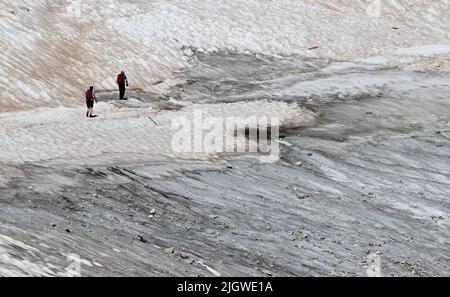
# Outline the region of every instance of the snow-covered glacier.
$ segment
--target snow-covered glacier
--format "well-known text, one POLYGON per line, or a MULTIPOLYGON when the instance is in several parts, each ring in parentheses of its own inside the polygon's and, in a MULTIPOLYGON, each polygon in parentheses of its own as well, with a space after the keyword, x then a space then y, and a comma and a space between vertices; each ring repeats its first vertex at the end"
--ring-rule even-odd
POLYGON ((173 76, 173 71, 190 65, 184 49, 191 47, 208 52, 233 51, 240 53, 250 52, 271 55, 300 54, 309 57, 332 58, 346 58, 380 54, 398 48, 412 47, 427 44, 440 44, 449 41, 449 1, 373 1, 380 4, 379 15, 370 13, 371 1, 294 1, 288 0, 272 1, 256 0, 240 1, 236 0, 226 1, 202 0, 189 1, 175 0, 170 1, 78 0, 74 1, 42 0, 13 1, 1 0, 0 5, 0 39, 2 43, 1 68, 4 74, 0 81, 1 98, 0 107, 7 110, 35 106, 74 105, 87 85, 94 84, 103 89, 114 88, 114 75, 121 70, 133 70, 133 87, 150 91, 153 83, 170 80, 173 76), (319 46, 315 51, 307 50, 319 46))
POLYGON ((447 276, 449 271, 450 191, 450 1, 348 0, 315 1, 309 0, 214 0, 70 0, 0 0, 0 245, 0 276, 379 276, 447 276), (261 163, 252 155, 209 152, 180 154, 173 151, 174 124, 199 110, 215 119, 235 117, 276 117, 279 121, 279 159, 261 163), (96 119, 85 119, 84 91, 93 84, 97 91, 96 119), (130 81, 127 101, 119 101, 114 78, 124 69, 130 81), (76 262, 80 270, 71 269, 76 262))

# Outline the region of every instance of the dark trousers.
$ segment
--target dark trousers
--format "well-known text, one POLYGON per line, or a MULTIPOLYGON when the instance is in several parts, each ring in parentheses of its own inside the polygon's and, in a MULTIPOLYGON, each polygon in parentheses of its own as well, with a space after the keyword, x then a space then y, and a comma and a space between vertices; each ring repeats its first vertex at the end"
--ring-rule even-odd
POLYGON ((125 84, 119 84, 120 98, 120 99, 124 99, 126 88, 125 84))

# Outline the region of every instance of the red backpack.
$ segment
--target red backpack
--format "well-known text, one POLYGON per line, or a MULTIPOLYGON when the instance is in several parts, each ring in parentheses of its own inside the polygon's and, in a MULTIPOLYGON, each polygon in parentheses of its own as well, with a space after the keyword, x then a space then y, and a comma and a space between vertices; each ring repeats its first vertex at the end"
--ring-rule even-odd
POLYGON ((123 84, 124 83, 124 79, 122 74, 119 74, 117 78, 117 83, 119 84, 123 84))
POLYGON ((93 97, 93 93, 90 89, 86 91, 86 100, 91 100, 95 99, 93 97))

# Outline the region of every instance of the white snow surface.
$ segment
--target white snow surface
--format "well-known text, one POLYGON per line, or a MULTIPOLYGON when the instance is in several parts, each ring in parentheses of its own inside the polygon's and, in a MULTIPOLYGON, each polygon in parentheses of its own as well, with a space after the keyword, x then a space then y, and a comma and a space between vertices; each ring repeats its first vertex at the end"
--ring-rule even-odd
POLYGON ((431 55, 446 54, 450 54, 450 46, 449 44, 445 44, 439 45, 441 44, 437 44, 435 45, 423 46, 412 48, 401 49, 396 52, 400 54, 413 55, 431 55))
POLYGON ((251 116, 272 118, 277 117, 282 125, 296 127, 308 123, 314 119, 314 114, 295 105, 282 102, 255 101, 224 104, 200 105, 193 104, 178 111, 164 111, 158 114, 152 108, 118 108, 110 103, 99 103, 95 109, 102 115, 96 120, 83 119, 83 111, 78 108, 61 107, 52 109, 46 108, 30 111, 13 112, 0 115, 0 133, 2 137, 0 144, 0 162, 20 164, 24 162, 33 162, 57 159, 79 159, 115 153, 128 153, 155 154, 176 157, 205 158, 212 152, 185 154, 173 149, 172 142, 178 130, 173 125, 185 119, 193 126, 194 112, 201 111, 204 118, 218 118, 237 117, 244 119, 251 116), (150 120, 149 116, 158 122, 158 127, 150 120))
POLYGON ((228 51, 274 55, 298 54, 310 57, 333 58, 355 58, 394 52, 398 49, 422 46, 428 44, 448 44, 450 27, 449 1, 398 0, 382 1, 378 15, 368 12, 372 1, 336 0, 331 1, 291 0, 265 1, 261 0, 190 0, 144 0, 140 1, 122 0, 18 0, 0 0, 0 38, 2 45, 0 64, 3 74, 0 78, 0 110, 28 109, 34 107, 63 106, 73 106, 81 102, 84 89, 93 84, 100 89, 115 88, 114 77, 122 69, 128 71, 133 88, 150 90, 153 83, 160 81, 170 81, 175 71, 189 64, 192 47, 203 51, 228 51))

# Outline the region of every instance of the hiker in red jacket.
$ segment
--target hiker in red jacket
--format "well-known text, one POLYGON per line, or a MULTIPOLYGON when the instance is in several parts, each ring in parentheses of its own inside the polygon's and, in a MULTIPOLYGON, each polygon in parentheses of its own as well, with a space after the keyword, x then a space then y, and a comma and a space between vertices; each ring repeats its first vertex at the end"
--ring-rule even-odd
POLYGON ((86 117, 90 117, 93 118, 98 116, 94 115, 93 114, 94 100, 96 104, 97 102, 97 100, 94 92, 94 88, 92 85, 85 93, 87 109, 86 117))
POLYGON ((123 71, 118 75, 117 79, 117 83, 119 87, 120 95, 120 100, 124 100, 125 95, 126 87, 128 87, 128 81, 124 71, 123 71))

